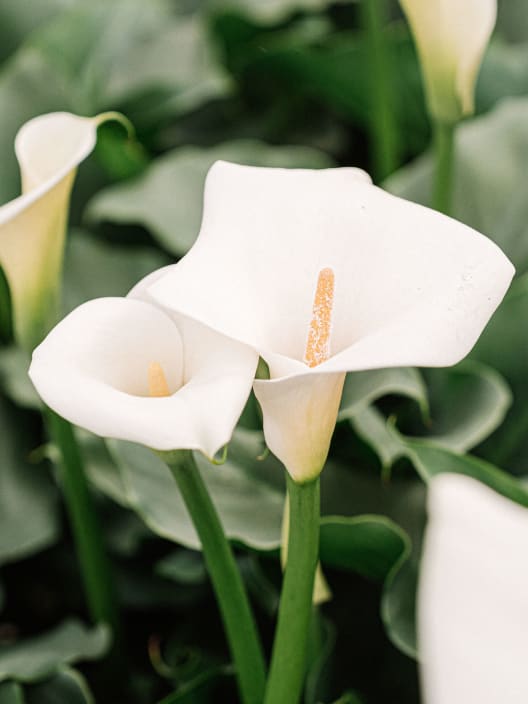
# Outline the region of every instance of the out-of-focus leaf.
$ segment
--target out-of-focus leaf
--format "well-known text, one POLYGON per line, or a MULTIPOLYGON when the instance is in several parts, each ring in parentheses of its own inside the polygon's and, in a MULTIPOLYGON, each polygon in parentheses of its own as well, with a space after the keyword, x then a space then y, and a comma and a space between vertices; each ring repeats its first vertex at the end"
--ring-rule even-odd
MULTIPOLYGON (((483 441, 501 425, 511 404, 511 392, 501 375, 490 367, 471 360, 467 360, 457 366, 449 369, 428 370, 426 374, 431 400, 431 416, 426 433, 421 440, 425 443, 459 452, 464 452, 471 449, 483 441)), ((389 469, 399 457, 407 454, 407 440, 395 429, 393 420, 387 420, 379 410, 373 407, 358 406, 351 416, 351 423, 357 433, 377 454, 384 468, 389 469)))
POLYGON ((157 563, 155 568, 157 573, 161 576, 172 580, 180 584, 189 585, 194 585, 202 583, 207 580, 207 573, 204 561, 200 553, 188 550, 179 550, 170 554, 157 563))
POLYGON ((420 407, 424 415, 428 415, 428 406, 427 389, 418 370, 411 368, 394 368, 359 372, 354 372, 347 375, 340 407, 339 420, 353 417, 355 413, 364 407, 384 396, 391 394, 406 396, 416 401, 420 407))
MULTIPOLYGON (((528 132, 525 127, 528 120, 528 97, 504 100, 491 112, 461 126, 457 133, 454 181, 453 216, 487 235, 501 247, 513 262, 520 274, 528 269, 528 200, 526 196, 524 183, 528 162, 528 132)), ((431 155, 424 155, 386 181, 386 188, 395 194, 423 204, 430 203, 432 172, 431 155)))
POLYGON ((524 96, 528 95, 528 44, 511 45, 501 41, 493 41, 486 52, 477 84, 476 95, 476 107, 477 113, 486 112, 502 99, 510 97, 524 96))
POLYGON ((165 115, 174 115, 190 110, 213 97, 218 97, 231 90, 231 82, 214 53, 212 41, 204 21, 199 15, 187 17, 180 16, 143 41, 129 47, 126 60, 117 65, 111 76, 106 89, 107 102, 113 101, 118 106, 142 96, 150 96, 152 104, 138 118, 142 124, 147 123, 149 111, 151 121, 165 115), (152 100, 154 90, 158 99, 152 100))
POLYGON ((500 426, 511 404, 511 391, 502 376, 493 368, 471 360, 466 360, 455 367, 448 369, 431 369, 426 372, 426 379, 431 401, 431 422, 426 441, 462 453, 475 447, 500 426))
POLYGON ((42 683, 29 686, 26 688, 25 695, 26 704, 96 704, 86 682, 80 673, 68 667, 63 667, 54 676, 42 683))
POLYGON ((23 693, 22 687, 17 682, 4 682, 0 684, 0 704, 26 704, 23 693))
POLYGON ((519 42, 528 41, 528 9, 524 0, 509 0, 506 2, 498 2, 498 7, 497 30, 505 37, 510 40, 519 42))
POLYGON ((525 474, 528 469, 526 458, 528 447, 528 386, 526 382, 528 377, 528 358, 524 351, 528 348, 528 326, 523 321, 528 321, 528 274, 524 274, 515 281, 502 304, 491 320, 472 353, 472 357, 492 366, 504 376, 512 387, 514 401, 511 409, 504 422, 493 435, 483 448, 483 455, 496 464, 510 468, 521 474, 525 474))
POLYGON ((154 161, 143 175, 132 181, 113 185, 99 192, 87 207, 89 220, 144 225, 168 251, 178 255, 184 254, 194 242, 200 228, 204 182, 207 171, 214 162, 220 159, 249 165, 318 168, 331 166, 330 158, 316 150, 303 147, 273 147, 260 142, 242 140, 223 144, 213 148, 184 147, 167 153, 154 161))
POLYGON ((22 3, 17 0, 2 0, 0 7, 0 61, 10 55, 27 35, 47 22, 59 13, 79 3, 81 0, 26 0, 22 3))
POLYGON ((104 625, 89 629, 76 620, 70 620, 63 623, 50 632, 9 646, 0 646, 0 681, 12 679, 21 682, 35 682, 56 673, 62 665, 79 661, 96 659, 104 654, 109 642, 109 635, 108 630, 104 625))
POLYGON ((56 494, 43 467, 29 465, 26 456, 30 448, 23 431, 24 420, 21 414, 0 400, 0 431, 2 435, 0 445, 0 564, 24 557, 47 547, 57 539, 59 527, 56 502, 56 494))
POLYGON ((270 24, 276 24, 286 19, 293 14, 300 11, 309 12, 317 12, 323 10, 333 3, 335 4, 335 0, 267 0, 263 3, 262 0, 205 0, 204 4, 212 11, 219 11, 226 12, 239 11, 241 14, 250 18, 256 22, 270 24))
MULTIPOLYGON (((220 466, 213 465, 196 452, 197 463, 229 537, 255 549, 264 550, 276 549, 280 544, 280 533, 284 498, 282 493, 266 482, 252 475, 250 471, 230 460, 220 466)), ((146 448, 120 441, 109 441, 108 446, 121 471, 130 507, 137 511, 150 528, 159 535, 191 549, 200 549, 200 543, 173 478, 165 464, 152 452, 146 448)))
POLYGON ((80 230, 74 230, 68 240, 64 270, 63 310, 65 314, 84 302, 93 298, 112 296, 124 296, 142 278, 152 271, 169 263, 169 259, 153 248, 118 245, 105 243, 80 230))
POLYGON ((320 557, 323 564, 333 567, 350 570, 370 579, 381 581, 385 580, 397 564, 406 557, 410 549, 409 540, 406 534, 397 524, 383 516, 363 515, 354 517, 336 516, 324 516, 321 520, 320 549, 320 557))
POLYGON ((5 394, 18 405, 25 408, 33 409, 37 409, 41 407, 41 402, 29 378, 28 373, 30 362, 28 354, 20 348, 12 346, 0 349, 0 383, 5 394))

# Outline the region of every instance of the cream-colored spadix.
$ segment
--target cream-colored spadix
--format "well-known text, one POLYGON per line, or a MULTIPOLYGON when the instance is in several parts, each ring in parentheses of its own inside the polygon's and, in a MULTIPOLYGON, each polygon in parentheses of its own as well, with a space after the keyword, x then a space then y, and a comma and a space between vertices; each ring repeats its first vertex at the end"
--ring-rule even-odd
POLYGON ((528 621, 528 509, 510 501, 472 478, 451 474, 442 474, 432 480, 429 492, 429 518, 423 552, 418 601, 418 632, 424 704, 525 704, 528 700, 528 669, 526 665, 528 621))
POLYGON ((335 425, 345 372, 399 366, 449 366, 468 354, 507 289, 515 270, 494 242, 466 226, 436 212, 394 197, 374 186, 366 173, 350 168, 313 171, 249 167, 217 161, 207 176, 202 226, 197 241, 188 254, 149 287, 150 294, 159 303, 253 347, 269 366, 270 380, 255 380, 254 389, 262 408, 266 442, 299 483, 314 479, 322 469, 335 425))
POLYGON ((78 165, 88 156, 95 146, 97 127, 104 120, 116 115, 106 114, 93 118, 84 118, 68 113, 61 112, 43 115, 31 120, 19 130, 15 143, 15 149, 21 172, 22 195, 0 208, 0 264, 6 273, 13 301, 16 340, 28 349, 32 349, 42 338, 56 320, 59 286, 70 195, 78 165))
POLYGON ((418 50, 430 112, 437 120, 447 123, 454 123, 464 116, 473 113, 475 85, 483 56, 495 24, 497 12, 497 0, 399 0, 409 21, 418 50))

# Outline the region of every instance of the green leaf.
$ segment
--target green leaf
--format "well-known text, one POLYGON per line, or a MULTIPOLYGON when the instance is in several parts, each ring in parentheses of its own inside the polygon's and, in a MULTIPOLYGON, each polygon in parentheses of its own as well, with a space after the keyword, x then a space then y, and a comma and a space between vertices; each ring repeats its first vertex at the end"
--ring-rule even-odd
POLYGON ((171 553, 156 564, 155 571, 161 576, 172 580, 180 584, 187 585, 194 585, 204 583, 207 579, 207 572, 204 561, 200 553, 187 550, 180 550, 171 553))
POLYGON ((213 11, 218 10, 223 12, 227 12, 237 11, 256 22, 268 24, 276 24, 285 20, 290 16, 300 11, 309 12, 319 12, 327 8, 335 0, 266 0, 266 3, 259 0, 205 0, 206 6, 213 11))
POLYGON ((58 536, 59 528, 55 491, 42 467, 31 465, 27 462, 28 441, 23 432, 25 420, 23 415, 0 400, 0 427, 2 435, 0 446, 0 564, 16 560, 43 549, 54 543, 58 536))
POLYGON ((376 581, 385 580, 398 563, 405 559, 410 551, 409 537, 396 523, 383 516, 363 515, 354 517, 334 516, 324 516, 321 520, 320 549, 320 558, 324 565, 349 570, 376 581))
POLYGON ((108 244, 80 230, 74 230, 68 240, 64 270, 64 281, 63 304, 64 314, 82 303, 93 298, 111 296, 124 296, 142 278, 152 271, 165 265, 170 262, 165 256, 153 248, 108 244))
POLYGON ((13 346, 0 349, 0 383, 5 394, 19 406, 30 409, 39 409, 42 404, 38 395, 28 375, 30 360, 26 351, 18 347, 13 346))
POLYGON ((86 682, 80 673, 68 667, 63 667, 54 676, 42 683, 26 687, 26 704, 96 704, 86 682))
MULTIPOLYGON (((528 132, 525 127, 528 120, 528 97, 504 100, 492 111, 484 116, 462 125, 457 129, 454 176, 453 216, 487 235, 501 247, 513 262, 520 274, 528 269, 528 201, 526 197, 524 183, 528 162, 528 132)), ((392 193, 423 204, 430 203, 432 171, 431 155, 427 154, 398 172, 386 182, 385 186, 392 193)))
POLYGON ((508 0, 508 2, 498 2, 497 30, 508 39, 512 41, 528 41, 528 11, 524 0, 508 0))
POLYGON ((53 630, 43 635, 31 638, 13 645, 0 647, 0 681, 11 679, 21 682, 35 682, 56 673, 65 664, 72 663, 82 660, 90 660, 98 658, 104 654, 109 643, 109 633, 107 628, 101 625, 91 629, 87 628, 77 621, 71 620, 64 622, 53 630))
MULTIPOLYGON (((257 550, 274 550, 280 545, 280 537, 284 495, 264 478, 253 475, 251 470, 229 459, 221 466, 212 465, 202 456, 196 453, 196 460, 229 537, 257 550)), ((111 453, 120 469, 130 507, 137 511, 153 532, 165 538, 192 549, 200 549, 200 543, 175 483, 166 465, 151 451, 143 447, 124 442, 111 440, 107 442, 111 453)))
POLYGON ((360 410, 366 406, 384 396, 391 394, 406 396, 416 401, 424 415, 428 416, 428 405, 427 390, 419 371, 412 368, 393 368, 351 373, 347 374, 340 407, 339 420, 350 419, 360 410))
POLYGON ((528 273, 514 281, 508 294, 488 325, 472 353, 473 357, 494 367, 504 376, 512 387, 514 401, 510 412, 503 423, 482 449, 483 454, 492 462, 501 466, 505 466, 521 474, 526 474, 526 454, 528 450, 528 387, 526 383, 528 376, 528 358, 523 352, 528 347, 528 327, 520 321, 528 320, 528 273))
MULTIPOLYGON (((490 367, 472 360, 467 360, 456 366, 446 369, 424 370, 431 399, 431 414, 426 433, 421 439, 426 444, 464 452, 478 445, 501 425, 511 404, 511 392, 500 374, 490 367)), ((377 454, 384 469, 389 469, 398 458, 407 454, 407 440, 394 427, 395 419, 387 420, 379 410, 372 406, 368 407, 356 406, 356 410, 351 416, 351 423, 357 433, 377 454)))
POLYGON ((163 247, 173 254, 183 255, 194 242, 200 227, 204 184, 207 171, 215 161, 221 159, 250 165, 291 167, 322 168, 330 166, 331 162, 327 156, 316 150, 304 147, 272 147, 260 142, 242 140, 223 144, 213 148, 184 147, 171 151, 154 161, 142 176, 129 182, 116 184, 100 191, 88 205, 87 215, 92 222, 108 221, 113 223, 138 224, 147 228, 163 247))

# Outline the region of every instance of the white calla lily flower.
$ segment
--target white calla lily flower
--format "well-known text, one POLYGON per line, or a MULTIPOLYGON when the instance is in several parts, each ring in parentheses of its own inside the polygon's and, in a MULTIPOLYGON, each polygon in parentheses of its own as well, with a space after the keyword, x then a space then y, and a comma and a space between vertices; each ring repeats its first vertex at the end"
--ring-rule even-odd
POLYGON ((115 113, 108 113, 90 119, 63 112, 42 115, 27 122, 18 132, 15 143, 15 149, 21 172, 22 195, 0 207, 0 264, 5 272, 12 296, 16 337, 21 344, 29 349, 39 342, 54 322, 57 312, 64 244, 70 195, 78 165, 90 154, 96 143, 97 126, 105 120, 117 117, 115 113))
MULTIPOLYGON (((81 305, 60 322, 34 351, 29 374, 38 392, 47 405, 66 419, 100 436, 133 441, 157 450, 197 449, 210 458, 228 442, 250 392, 258 357, 252 349, 218 334, 194 321, 168 314, 150 302, 141 281, 126 298, 100 298, 81 305)), ((160 274, 156 271, 147 281, 160 274)))
POLYGON ((203 222, 197 242, 185 257, 149 287, 149 293, 159 303, 253 347, 269 365, 270 380, 256 380, 254 388, 263 410, 266 441, 298 483, 316 478, 324 463, 335 424, 345 372, 399 366, 445 366, 455 364, 469 352, 507 289, 515 269, 493 242, 466 226, 436 212, 395 197, 372 185, 365 172, 347 168, 315 171, 248 167, 218 161, 210 170, 206 183, 203 222))
POLYGON ((478 74, 484 53, 495 25, 497 13, 497 0, 399 0, 409 21, 418 49, 430 112, 439 122, 452 123, 474 112, 474 94, 478 74))
POLYGON ((526 663, 528 621, 528 509, 508 500, 474 479, 454 474, 441 474, 431 481, 429 497, 429 518, 423 553, 418 599, 418 631, 424 704, 496 704, 500 702, 523 704, 528 700, 528 670, 526 663))

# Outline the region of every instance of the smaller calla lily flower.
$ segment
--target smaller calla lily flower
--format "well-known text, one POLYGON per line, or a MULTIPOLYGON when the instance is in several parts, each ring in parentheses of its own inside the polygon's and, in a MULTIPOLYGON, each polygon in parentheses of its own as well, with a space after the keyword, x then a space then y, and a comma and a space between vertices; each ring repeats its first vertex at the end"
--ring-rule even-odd
POLYGON ((523 704, 528 700, 528 669, 526 665, 528 622, 528 509, 508 500, 474 479, 460 475, 442 474, 432 479, 429 492, 429 517, 424 546, 418 596, 418 631, 424 704, 496 704, 500 702, 523 704))
POLYGON ((416 42, 425 83, 427 98, 431 115, 440 122, 453 123, 474 112, 474 95, 476 82, 483 55, 496 22, 498 0, 412 0, 399 0, 408 19, 416 42))
POLYGON ((104 298, 93 300, 78 307, 56 326, 34 352, 29 374, 42 399, 56 412, 70 421, 100 436, 133 441, 161 451, 195 448, 211 458, 229 440, 249 394, 258 358, 252 349, 220 335, 194 321, 171 315, 149 302, 142 282, 125 298, 104 298))
POLYGON ((63 112, 41 115, 29 121, 18 132, 15 143, 15 149, 21 172, 22 195, 0 208, 0 263, 7 277, 13 303, 16 339, 27 349, 32 349, 42 338, 56 320, 66 226, 70 195, 78 165, 90 154, 95 145, 98 125, 105 120, 117 117, 115 113, 107 113, 94 118, 86 118, 63 112))
POLYGON ((253 347, 269 366, 270 379, 255 381, 254 390, 261 405, 266 442, 297 482, 308 482, 321 473, 337 417, 345 372, 397 366, 444 366, 455 364, 469 352, 507 289, 515 269, 494 243, 466 226, 436 212, 395 197, 374 186, 365 172, 348 168, 313 171, 248 167, 218 161, 210 170, 206 184, 202 227, 195 245, 182 260, 149 286, 149 294, 162 305, 199 321, 220 332, 253 347))

